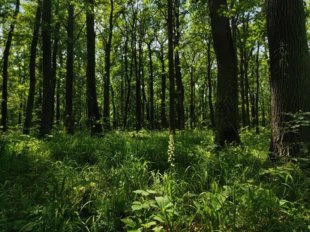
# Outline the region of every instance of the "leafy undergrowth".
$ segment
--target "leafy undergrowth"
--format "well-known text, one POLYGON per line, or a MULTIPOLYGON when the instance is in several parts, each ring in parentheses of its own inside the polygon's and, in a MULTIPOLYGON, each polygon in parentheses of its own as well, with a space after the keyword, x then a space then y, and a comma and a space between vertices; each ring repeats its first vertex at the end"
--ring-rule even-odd
POLYGON ((309 160, 302 159, 274 164, 270 163, 267 156, 269 132, 262 130, 261 136, 247 131, 242 132, 243 147, 228 147, 219 153, 213 143, 212 133, 205 131, 194 131, 178 132, 174 137, 165 132, 151 132, 143 131, 138 133, 120 132, 110 133, 101 138, 90 138, 87 133, 78 133, 72 137, 59 132, 44 140, 40 140, 14 132, 0 137, 0 231, 58 231, 171 231, 308 231, 310 223, 309 194, 308 187, 310 183, 309 160))

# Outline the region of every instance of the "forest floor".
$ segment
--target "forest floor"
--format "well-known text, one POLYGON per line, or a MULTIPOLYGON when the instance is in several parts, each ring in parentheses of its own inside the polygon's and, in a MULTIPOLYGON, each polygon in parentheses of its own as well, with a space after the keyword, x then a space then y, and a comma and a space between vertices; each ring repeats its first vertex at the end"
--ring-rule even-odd
POLYGON ((250 131, 241 131, 242 147, 228 147, 220 152, 213 144, 213 137, 211 132, 199 130, 180 132, 170 137, 168 132, 115 132, 106 134, 101 138, 90 138, 87 132, 81 132, 71 136, 58 132, 43 140, 13 132, 0 136, 0 231, 64 232, 75 231, 102 231, 106 232, 127 231, 168 231, 172 232, 211 231, 308 231, 310 227, 310 178, 309 159, 296 159, 275 163, 270 162, 267 154, 270 134, 268 130, 261 128, 261 134, 257 135, 250 131))

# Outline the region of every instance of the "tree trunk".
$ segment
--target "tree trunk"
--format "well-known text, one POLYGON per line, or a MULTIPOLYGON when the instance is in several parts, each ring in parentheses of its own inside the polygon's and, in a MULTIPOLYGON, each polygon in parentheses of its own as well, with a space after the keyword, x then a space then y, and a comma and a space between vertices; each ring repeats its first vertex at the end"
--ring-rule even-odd
POLYGON ((208 98, 210 113, 210 115, 211 127, 214 131, 215 127, 214 110, 212 98, 212 89, 211 72, 211 64, 212 66, 211 59, 211 42, 208 42, 207 48, 208 47, 207 53, 208 61, 208 74, 207 72, 208 87, 209 91, 208 92, 208 98))
POLYGON ((245 80, 244 73, 244 56, 243 47, 244 46, 240 45, 240 86, 241 104, 241 111, 242 123, 242 127, 244 127, 248 126, 246 112, 246 108, 245 93, 245 89, 244 78, 245 80))
POLYGON ((271 120, 272 134, 271 153, 278 155, 289 155, 296 156, 300 154, 302 145, 308 144, 310 140, 310 127, 298 127, 298 131, 293 132, 288 123, 293 118, 287 113, 294 114, 300 111, 306 112, 310 112, 310 96, 309 57, 306 32, 304 6, 304 0, 266 0, 267 24, 267 32, 269 44, 270 60, 270 65, 271 105, 271 120))
MULTIPOLYGON (((125 41, 124 50, 125 56, 124 54, 125 72, 125 77, 127 85, 127 92, 125 101, 124 118, 123 126, 125 130, 127 126, 127 120, 129 108, 130 97, 131 93, 131 72, 129 76, 128 73, 128 30, 126 33, 126 37, 125 41)), ((131 67, 131 71, 132 69, 132 65, 131 65, 130 69, 131 67)), ((131 58, 131 62, 132 64, 132 60, 131 58)))
POLYGON ((195 97, 194 91, 195 87, 194 74, 194 68, 192 64, 190 67, 190 111, 190 128, 193 129, 195 125, 194 126, 195 120, 195 108, 194 95, 195 97))
MULTIPOLYGON (((52 52, 52 97, 53 101, 52 106, 52 122, 51 129, 53 126, 53 124, 55 112, 55 92, 56 88, 57 70, 57 61, 59 42, 60 38, 59 33, 61 26, 59 19, 55 26, 54 31, 53 54, 52 52)), ((58 15, 59 13, 59 6, 57 2, 56 6, 55 15, 58 15)))
POLYGON ((175 134, 175 83, 174 64, 173 57, 174 53, 173 42, 173 13, 172 15, 173 9, 173 4, 172 0, 168 0, 168 17, 167 21, 168 31, 168 50, 169 70, 169 85, 170 83, 169 89, 169 93, 170 101, 169 99, 170 107, 169 111, 170 125, 170 132, 174 134, 175 134))
POLYGON ((36 12, 35 22, 34 23, 34 28, 31 45, 31 49, 29 67, 29 79, 30 77, 28 97, 26 111, 24 126, 23 131, 24 134, 29 134, 30 132, 31 125, 32 121, 32 114, 34 103, 35 92, 36 80, 36 62, 37 46, 39 35, 40 22, 41 18, 42 5, 42 1, 38 0, 38 4, 36 12))
POLYGON ((51 20, 52 0, 43 0, 42 28, 43 60, 43 97, 42 110, 41 119, 40 136, 44 136, 51 133, 52 126, 53 110, 52 103, 53 105, 53 80, 51 62, 51 42, 50 33, 51 29, 50 24, 51 24, 51 20))
POLYGON ((245 99, 246 115, 246 126, 249 126, 251 129, 250 116, 250 103, 249 94, 250 92, 249 87, 248 70, 248 58, 246 53, 245 44, 244 47, 244 64, 243 62, 244 68, 244 91, 245 99))
MULTIPOLYGON (((56 81, 56 125, 59 126, 60 124, 60 106, 61 102, 60 95, 61 81, 59 77, 56 81)), ((62 67, 62 57, 61 55, 59 56, 60 60, 60 67, 62 67)))
POLYGON ((113 85, 110 85, 111 91, 112 102, 113 112, 113 128, 116 129, 117 127, 117 115, 116 117, 117 113, 116 110, 115 97, 114 90, 112 86, 113 85))
POLYGON ((144 65, 143 58, 143 50, 141 45, 140 56, 139 67, 141 75, 141 79, 142 93, 142 100, 143 98, 142 105, 141 123, 143 128, 144 127, 145 119, 145 111, 146 113, 146 120, 149 121, 149 105, 148 100, 146 96, 145 85, 144 65))
POLYGON ((150 129, 154 129, 154 88, 153 67, 152 52, 151 45, 153 40, 152 40, 147 44, 148 46, 149 61, 150 69, 150 73, 149 86, 150 104, 149 109, 150 107, 149 115, 149 119, 150 129))
POLYGON ((256 63, 256 92, 255 97, 256 95, 255 102, 256 113, 255 116, 255 123, 256 133, 259 134, 259 89, 260 91, 259 84, 260 86, 259 77, 260 77, 259 72, 259 66, 260 68, 259 59, 259 54, 260 46, 259 42, 257 42, 257 46, 256 63))
POLYGON ((143 55, 142 38, 141 36, 141 40, 139 42, 139 64, 138 66, 140 83, 140 87, 141 111, 140 109, 141 115, 141 120, 140 118, 141 124, 140 122, 141 129, 144 125, 144 121, 145 111, 148 112, 147 107, 147 101, 145 92, 144 75, 144 70, 143 55))
POLYGON ((87 25, 87 94, 88 112, 88 116, 89 122, 91 129, 91 135, 98 135, 102 133, 102 129, 100 121, 100 116, 98 106, 96 89, 95 68, 95 48, 96 40, 95 42, 94 19, 94 0, 87 0, 86 27, 87 25))
POLYGON ((179 11, 179 0, 175 0, 174 13, 175 11, 175 19, 174 19, 176 23, 175 28, 174 38, 175 44, 175 73, 177 92, 176 90, 177 104, 176 106, 177 110, 177 119, 178 117, 177 125, 178 129, 179 129, 183 130, 185 126, 184 103, 184 88, 182 80, 181 68, 180 63, 179 48, 180 32, 179 11))
POLYGON ((65 120, 65 124, 66 130, 68 134, 72 134, 74 133, 73 112, 73 90, 74 68, 74 5, 71 3, 69 3, 68 10, 67 31, 67 37, 68 35, 67 44, 67 62, 66 83, 66 93, 65 120))
MULTIPOLYGON (((141 78, 140 70, 137 57, 137 49, 135 48, 133 52, 134 52, 135 71, 136 81, 136 87, 135 85, 136 91, 136 129, 138 132, 141 128, 141 78)), ((139 41, 139 51, 141 46, 139 41)), ((139 53, 139 58, 140 56, 140 51, 139 53)))
POLYGON ((113 22, 114 4, 113 0, 110 0, 110 4, 111 10, 110 8, 109 25, 109 34, 107 43, 105 49, 105 73, 104 94, 104 108, 103 117, 104 129, 106 130, 110 130, 110 92, 109 94, 110 86, 110 74, 111 58, 110 60, 111 54, 111 48, 113 32, 113 22))
POLYGON ((9 32, 8 34, 8 38, 6 42, 5 47, 3 54, 3 68, 2 66, 3 71, 3 75, 2 94, 2 99, 1 108, 2 112, 1 125, 3 131, 7 131, 7 112, 8 92, 8 67, 10 50, 14 31, 16 20, 19 12, 20 4, 20 0, 16 0, 15 10, 14 13, 13 17, 14 21, 10 26, 9 32))
POLYGON ((230 143, 241 143, 238 131, 238 91, 237 68, 236 56, 234 47, 228 18, 219 14, 219 11, 223 5, 227 7, 227 0, 210 0, 209 3, 210 9, 211 25, 214 45, 218 66, 217 96, 216 101, 216 137, 215 139, 218 144, 223 145, 227 142, 230 143))
POLYGON ((166 111, 166 79, 164 55, 164 46, 165 45, 161 44, 160 63, 161 61, 161 126, 163 129, 167 128, 166 111))

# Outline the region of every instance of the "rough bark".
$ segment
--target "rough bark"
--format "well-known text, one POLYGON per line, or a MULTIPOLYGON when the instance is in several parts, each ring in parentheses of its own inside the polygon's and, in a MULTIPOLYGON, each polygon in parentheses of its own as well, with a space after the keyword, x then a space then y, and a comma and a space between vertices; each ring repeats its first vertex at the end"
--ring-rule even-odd
POLYGON ((235 50, 233 43, 229 22, 229 18, 222 15, 219 12, 222 7, 227 5, 227 0, 209 0, 212 34, 213 38, 214 48, 216 55, 218 67, 217 94, 216 99, 216 137, 215 139, 218 144, 223 145, 227 142, 230 143, 240 143, 240 138, 238 132, 238 91, 237 70, 237 66, 235 50))
POLYGON ((304 127, 293 133, 287 122, 292 119, 287 113, 295 114, 299 111, 310 112, 310 90, 309 57, 306 32, 304 8, 303 0, 266 0, 267 24, 267 32, 269 44, 270 60, 271 110, 271 119, 272 135, 271 152, 277 155, 289 155, 296 156, 300 154, 302 145, 310 142, 310 127, 304 127))

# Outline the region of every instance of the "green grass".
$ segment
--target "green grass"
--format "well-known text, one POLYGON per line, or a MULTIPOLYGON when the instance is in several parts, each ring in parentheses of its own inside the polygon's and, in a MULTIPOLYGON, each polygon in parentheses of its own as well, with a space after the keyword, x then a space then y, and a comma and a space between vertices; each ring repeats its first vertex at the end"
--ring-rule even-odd
POLYGON ((228 147, 219 152, 213 144, 212 132, 205 131, 193 131, 179 132, 174 136, 169 138, 169 132, 154 132, 142 131, 138 133, 120 132, 109 133, 102 138, 90 138, 86 132, 80 132, 71 137, 60 132, 54 134, 45 140, 40 140, 14 132, 0 136, 0 231, 56 231, 169 231, 308 231, 310 227, 309 190, 310 182, 309 161, 304 159, 274 164, 268 161, 269 130, 262 130, 261 136, 245 130, 242 134, 242 147, 228 147))

